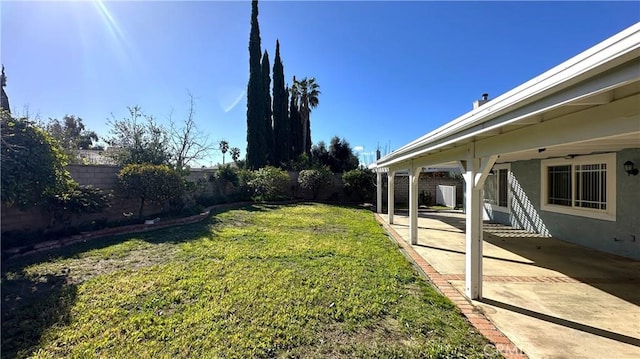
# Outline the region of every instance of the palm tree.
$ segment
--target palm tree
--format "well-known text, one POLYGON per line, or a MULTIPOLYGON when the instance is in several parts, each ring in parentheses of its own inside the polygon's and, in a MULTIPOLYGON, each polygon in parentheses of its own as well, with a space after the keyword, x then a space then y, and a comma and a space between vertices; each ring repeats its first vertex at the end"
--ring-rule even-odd
POLYGON ((225 163, 225 155, 226 153, 229 149, 229 143, 225 140, 221 140, 219 143, 219 147, 223 155, 223 166, 225 163))
POLYGON ((240 156, 240 150, 238 147, 234 147, 230 149, 230 154, 234 162, 237 162, 240 156))
POLYGON ((304 152, 309 153, 311 146, 310 123, 310 116, 311 110, 318 106, 319 102, 319 96, 321 93, 314 77, 308 78, 304 78, 298 82, 294 76, 294 82, 292 88, 292 96, 296 96, 299 100, 298 106, 302 124, 302 141, 304 152))

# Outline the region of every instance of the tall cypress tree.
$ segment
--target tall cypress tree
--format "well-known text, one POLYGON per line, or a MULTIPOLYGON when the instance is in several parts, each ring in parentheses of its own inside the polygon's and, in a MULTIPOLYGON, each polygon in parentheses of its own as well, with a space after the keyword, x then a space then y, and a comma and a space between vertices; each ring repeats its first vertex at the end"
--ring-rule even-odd
POLYGON ((262 82, 261 59, 261 44, 258 20, 258 0, 252 0, 251 27, 249 45, 249 69, 250 71, 247 92, 247 143, 246 162, 248 167, 255 169, 262 167, 266 164, 266 147, 264 128, 264 98, 262 82))
POLYGON ((288 116, 288 91, 285 87, 284 73, 283 66, 280 55, 279 41, 277 39, 276 46, 276 50, 273 68, 273 118, 274 140, 275 148, 272 152, 274 155, 275 165, 283 164, 288 162, 290 158, 291 146, 290 142, 291 128, 288 116))
POLYGON ((290 144, 291 148, 290 157, 292 159, 296 159, 304 152, 303 143, 303 136, 304 136, 301 116, 298 107, 299 103, 299 95, 295 77, 294 75, 293 80, 294 83, 290 89, 291 95, 289 110, 290 136, 290 144))
POLYGON ((264 133, 265 137, 266 151, 266 157, 267 163, 278 166, 279 164, 274 157, 275 151, 273 130, 272 117, 272 103, 270 91, 271 80, 270 75, 270 66, 269 57, 267 51, 265 50, 262 60, 262 66, 261 73, 262 71, 263 100, 264 98, 263 107, 264 112, 263 119, 264 133))
POLYGON ((2 64, 2 70, 0 78, 1 86, 0 85, 1 90, 0 105, 0 109, 8 111, 10 114, 10 106, 8 97, 4 89, 6 85, 6 77, 4 69, 4 67, 2 64))

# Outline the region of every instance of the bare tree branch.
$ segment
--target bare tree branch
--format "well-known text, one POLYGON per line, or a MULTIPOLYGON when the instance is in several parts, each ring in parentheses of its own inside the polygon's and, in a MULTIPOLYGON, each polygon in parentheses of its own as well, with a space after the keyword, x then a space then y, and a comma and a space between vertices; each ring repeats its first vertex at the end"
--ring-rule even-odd
POLYGON ((209 139, 209 135, 198 129, 195 119, 195 103, 194 96, 188 91, 189 101, 189 107, 186 118, 183 123, 176 123, 173 119, 171 113, 169 116, 169 126, 170 150, 174 164, 177 169, 183 169, 189 166, 192 161, 203 159, 208 156, 211 151, 215 149, 214 145, 209 139))

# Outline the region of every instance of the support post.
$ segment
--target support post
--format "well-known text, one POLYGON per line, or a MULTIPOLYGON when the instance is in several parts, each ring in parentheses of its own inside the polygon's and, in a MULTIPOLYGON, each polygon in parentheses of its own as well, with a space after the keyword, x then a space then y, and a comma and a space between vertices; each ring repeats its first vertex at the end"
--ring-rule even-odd
POLYGON ((471 299, 482 299, 482 190, 476 186, 476 178, 479 174, 481 162, 479 158, 474 157, 475 150, 472 143, 467 158, 466 163, 463 164, 465 168, 464 177, 465 181, 466 233, 465 268, 465 294, 471 299))
POLYGON ((394 204, 395 200, 394 196, 395 192, 394 186, 395 172, 390 170, 387 174, 388 178, 388 223, 393 225, 394 221, 394 204))
POLYGON ((382 173, 378 171, 376 174, 376 181, 377 179, 376 186, 376 195, 377 193, 376 200, 376 212, 378 213, 382 213, 382 183, 382 173))
POLYGON ((418 187, 420 171, 420 167, 416 168, 412 167, 409 173, 409 206, 410 228, 410 242, 413 246, 418 243, 418 187))

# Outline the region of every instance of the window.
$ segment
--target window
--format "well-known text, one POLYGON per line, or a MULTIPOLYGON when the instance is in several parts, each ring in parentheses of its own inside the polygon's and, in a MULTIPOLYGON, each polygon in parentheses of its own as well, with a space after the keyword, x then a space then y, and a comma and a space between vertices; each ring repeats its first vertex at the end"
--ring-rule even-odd
POLYGON ((541 201, 543 210, 615 221, 615 154, 605 154, 603 155, 583 156, 572 159, 555 159, 542 161, 542 196, 541 201))
POLYGON ((494 167, 493 174, 488 176, 485 181, 484 192, 484 197, 485 203, 491 204, 494 210, 509 211, 509 200, 508 202, 509 194, 508 176, 509 170, 509 165, 496 165, 494 167))

